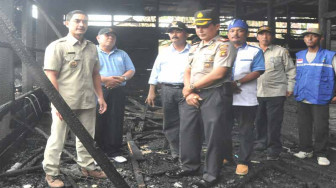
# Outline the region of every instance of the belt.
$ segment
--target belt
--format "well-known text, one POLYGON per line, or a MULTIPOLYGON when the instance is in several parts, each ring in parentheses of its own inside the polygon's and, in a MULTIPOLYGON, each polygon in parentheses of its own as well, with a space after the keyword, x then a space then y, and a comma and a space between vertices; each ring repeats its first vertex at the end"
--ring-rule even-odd
POLYGON ((169 87, 182 89, 184 86, 184 84, 180 83, 182 84, 174 84, 166 83, 162 83, 160 84, 168 87, 169 87))

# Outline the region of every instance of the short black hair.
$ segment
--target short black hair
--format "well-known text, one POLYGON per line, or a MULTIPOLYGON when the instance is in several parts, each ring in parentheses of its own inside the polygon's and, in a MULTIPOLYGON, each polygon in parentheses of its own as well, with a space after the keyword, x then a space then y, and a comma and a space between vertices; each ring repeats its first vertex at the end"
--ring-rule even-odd
POLYGON ((66 14, 66 21, 70 21, 74 14, 80 14, 85 15, 88 19, 88 14, 85 12, 81 10, 72 10, 74 11, 70 11, 70 12, 66 14))

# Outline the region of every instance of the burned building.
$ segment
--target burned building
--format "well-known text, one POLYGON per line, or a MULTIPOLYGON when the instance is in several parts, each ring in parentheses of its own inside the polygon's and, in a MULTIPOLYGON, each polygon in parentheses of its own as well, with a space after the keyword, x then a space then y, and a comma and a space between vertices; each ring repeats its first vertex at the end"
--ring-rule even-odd
MULTIPOLYGON (((177 168, 178 164, 171 164, 161 160, 168 148, 163 135, 160 131, 162 126, 162 111, 160 107, 151 108, 144 104, 148 89, 148 78, 155 59, 162 46, 169 44, 166 32, 169 23, 173 21, 184 21, 190 30, 189 43, 195 38, 193 22, 193 14, 198 10, 210 8, 220 12, 220 35, 226 37, 228 24, 234 17, 246 20, 250 27, 248 42, 252 44, 257 42, 255 36, 259 26, 268 25, 272 27, 276 38, 273 42, 287 48, 293 58, 296 52, 305 48, 301 34, 309 27, 319 27, 323 33, 324 39, 321 44, 325 49, 336 50, 336 2, 332 0, 171 0, 100 0, 94 1, 82 0, 3 0, 0 3, 0 144, 0 187, 21 187, 29 184, 35 187, 47 187, 40 163, 43 157, 41 154, 50 130, 50 102, 57 103, 71 129, 73 134, 84 140, 84 144, 100 166, 106 171, 109 180, 98 181, 81 177, 73 167, 74 147, 71 138, 66 146, 66 154, 62 157, 63 167, 62 172, 67 180, 67 186, 80 187, 88 186, 109 187, 122 187, 126 184, 131 187, 189 187, 192 178, 171 180, 163 175, 167 170, 177 168), (65 16, 69 11, 78 9, 87 12, 89 16, 89 26, 85 37, 97 44, 96 37, 99 30, 104 27, 113 27, 118 34, 117 47, 127 52, 135 65, 137 72, 126 88, 128 97, 125 116, 124 137, 124 147, 130 149, 129 163, 121 165, 110 163, 100 150, 95 147, 94 142, 81 128, 81 124, 45 77, 42 70, 45 48, 51 42, 68 34, 64 24, 65 16), (6 171, 16 163, 21 165, 11 173, 6 171)), ((252 174, 244 178, 236 177, 232 166, 223 167, 222 176, 218 187, 332 187, 336 184, 335 157, 335 137, 336 133, 335 106, 330 104, 330 157, 332 164, 328 167, 320 167, 308 160, 298 161, 290 154, 298 145, 298 135, 296 125, 296 104, 292 98, 287 100, 283 127, 284 159, 276 163, 268 163, 257 153, 254 159, 252 174)))

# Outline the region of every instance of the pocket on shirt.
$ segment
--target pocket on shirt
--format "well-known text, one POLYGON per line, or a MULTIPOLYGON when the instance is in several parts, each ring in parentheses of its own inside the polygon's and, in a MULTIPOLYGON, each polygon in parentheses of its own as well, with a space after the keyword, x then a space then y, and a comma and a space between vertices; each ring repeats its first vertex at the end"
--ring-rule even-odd
POLYGON ((275 57, 271 57, 270 60, 271 68, 275 70, 283 70, 284 68, 284 66, 282 62, 282 58, 281 56, 277 56, 275 57))
POLYGON ((79 70, 82 65, 81 59, 77 56, 74 54, 68 54, 64 56, 65 62, 65 67, 66 65, 68 69, 72 72, 79 70))

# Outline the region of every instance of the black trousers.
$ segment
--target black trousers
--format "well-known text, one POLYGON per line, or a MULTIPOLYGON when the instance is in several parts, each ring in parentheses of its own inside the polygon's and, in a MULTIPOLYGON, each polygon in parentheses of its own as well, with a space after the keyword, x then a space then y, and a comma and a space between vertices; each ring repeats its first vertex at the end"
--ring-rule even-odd
POLYGON ((209 182, 215 181, 220 173, 224 152, 224 146, 227 135, 232 133, 227 132, 227 127, 231 127, 226 123, 222 124, 229 121, 229 115, 232 104, 232 93, 226 95, 222 87, 200 91, 199 94, 202 100, 199 108, 188 105, 184 99, 180 113, 181 120, 180 135, 180 154, 182 166, 182 169, 189 171, 198 170, 201 165, 201 152, 204 134, 207 146, 207 150, 205 156, 203 179, 209 182))
MULTIPOLYGON (((103 86, 103 94, 107 105, 107 109, 105 113, 101 114, 97 112, 96 129, 95 139, 98 145, 107 155, 111 157, 116 156, 120 154, 120 148, 122 147, 123 131, 123 126, 125 103, 125 96, 124 87, 119 87, 112 89, 107 89, 103 86)), ((99 108, 97 106, 97 111, 99 108)))
POLYGON ((170 86, 162 85, 161 94, 162 103, 163 107, 163 112, 164 116, 163 121, 163 132, 165 135, 169 143, 170 148, 172 157, 179 157, 179 145, 180 123, 180 116, 179 111, 180 113, 181 104, 183 100, 182 88, 181 88, 177 86, 170 86))
POLYGON ((257 106, 233 106, 234 112, 234 116, 236 119, 238 123, 239 129, 239 139, 240 145, 238 153, 238 161, 237 159, 238 164, 243 164, 248 165, 249 161, 250 163, 250 158, 253 151, 254 134, 253 136, 253 134, 255 117, 256 117, 257 106))
POLYGON ((256 119, 256 125, 255 129, 256 137, 255 143, 262 145, 267 148, 267 152, 269 156, 277 156, 281 153, 282 149, 281 136, 281 128, 283 120, 284 112, 284 104, 286 97, 284 96, 280 96, 278 97, 258 97, 259 106, 258 107, 256 119))
POLYGON ((297 122, 299 130, 299 140, 300 150, 305 152, 309 152, 314 151, 316 156, 325 156, 327 151, 327 147, 329 132, 329 105, 321 105, 307 104, 302 102, 298 102, 298 113, 297 118, 298 122, 297 122), (314 138, 315 142, 313 146, 313 131, 314 133, 314 138))

